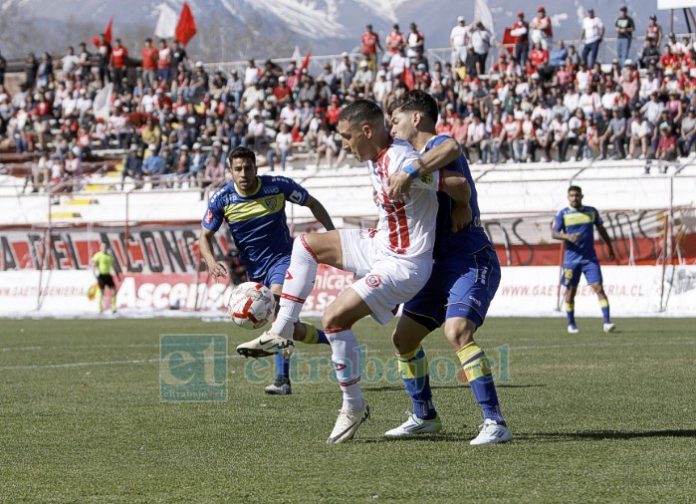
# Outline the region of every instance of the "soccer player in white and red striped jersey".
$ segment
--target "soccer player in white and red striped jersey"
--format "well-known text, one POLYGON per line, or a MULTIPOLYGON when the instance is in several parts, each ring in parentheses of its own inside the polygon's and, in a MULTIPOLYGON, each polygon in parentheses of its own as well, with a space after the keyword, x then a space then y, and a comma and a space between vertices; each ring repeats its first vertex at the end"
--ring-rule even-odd
MULTIPOLYGON (((350 229, 300 235, 294 242, 290 265, 285 278, 278 316, 271 329, 254 340, 238 346, 237 351, 249 356, 292 351, 292 328, 298 319, 305 299, 312 291, 318 264, 323 263, 354 273, 360 278, 344 291, 328 307, 323 317, 323 326, 332 348, 332 360, 343 396, 343 406, 327 443, 336 444, 351 439, 360 425, 369 415, 369 409, 361 394, 358 343, 351 326, 363 317, 370 315, 382 325, 394 318, 397 306, 413 297, 427 283, 432 267, 432 251, 434 244, 434 229, 438 206, 436 192, 440 185, 439 174, 422 178, 415 177, 410 193, 401 200, 390 198, 388 192, 390 175, 402 171, 416 171, 415 164, 419 156, 410 144, 390 138, 386 128, 384 114, 375 102, 358 100, 341 110, 337 130, 342 138, 344 148, 349 149, 359 161, 368 162, 379 209, 378 228, 369 230, 350 229)), ((448 186, 464 185, 463 177, 447 176, 448 186)))

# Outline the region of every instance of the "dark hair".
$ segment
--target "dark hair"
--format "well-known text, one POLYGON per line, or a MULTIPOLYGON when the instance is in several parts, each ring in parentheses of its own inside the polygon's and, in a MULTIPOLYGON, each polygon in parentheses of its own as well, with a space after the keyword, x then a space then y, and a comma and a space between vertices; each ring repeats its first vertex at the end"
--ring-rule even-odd
POLYGON ((344 107, 339 114, 339 121, 347 121, 350 123, 362 123, 367 122, 371 123, 384 120, 384 113, 380 107, 374 101, 363 99, 359 99, 344 107))
POLYGON ((405 94, 401 99, 396 102, 392 108, 392 111, 398 109, 405 112, 419 112, 431 119, 433 123, 437 123, 439 112, 436 100, 429 94, 420 90, 413 90, 405 94))
POLYGON ((236 148, 230 152, 227 158, 230 168, 234 159, 249 159, 256 167, 256 156, 253 150, 246 147, 240 147, 242 146, 236 148))
POLYGON ((566 192, 570 193, 571 191, 575 191, 580 193, 581 194, 582 194, 582 190, 580 186, 575 185, 571 185, 568 189, 568 191, 566 192))

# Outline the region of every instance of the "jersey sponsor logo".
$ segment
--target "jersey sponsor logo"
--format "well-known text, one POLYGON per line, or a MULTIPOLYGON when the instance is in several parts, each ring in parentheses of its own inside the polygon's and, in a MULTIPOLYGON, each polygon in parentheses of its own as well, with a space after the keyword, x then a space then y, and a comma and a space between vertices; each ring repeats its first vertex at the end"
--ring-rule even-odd
POLYGON ((367 276, 365 280, 367 285, 372 288, 376 288, 380 286, 382 283, 380 275, 374 274, 372 274, 367 276))
POLYGON ((477 299, 472 296, 469 296, 468 299, 475 303, 477 306, 481 307, 482 304, 481 301, 477 299))
POLYGON ((289 201, 296 203, 301 203, 303 198, 303 196, 301 192, 297 190, 294 190, 289 197, 289 201))

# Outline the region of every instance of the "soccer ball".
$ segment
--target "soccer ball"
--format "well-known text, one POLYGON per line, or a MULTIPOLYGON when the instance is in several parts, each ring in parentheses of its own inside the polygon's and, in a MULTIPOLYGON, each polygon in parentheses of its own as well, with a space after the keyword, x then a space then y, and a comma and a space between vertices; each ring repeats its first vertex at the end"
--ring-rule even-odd
POLYGON ((228 312, 235 324, 242 328, 250 330, 258 329, 266 325, 273 318, 276 304, 271 290, 267 287, 260 283, 254 282, 244 282, 235 288, 232 292, 228 302, 228 312))

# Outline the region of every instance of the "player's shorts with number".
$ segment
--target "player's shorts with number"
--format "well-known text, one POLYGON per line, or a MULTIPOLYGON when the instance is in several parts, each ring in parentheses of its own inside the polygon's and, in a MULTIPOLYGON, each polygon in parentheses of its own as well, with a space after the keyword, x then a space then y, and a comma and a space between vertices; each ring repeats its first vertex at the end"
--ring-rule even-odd
POLYGON ((350 286, 369 307, 375 320, 381 324, 385 324, 393 318, 399 305, 407 301, 417 294, 427 282, 432 270, 432 257, 428 254, 407 258, 400 258, 396 255, 385 255, 378 247, 378 242, 373 231, 364 229, 348 229, 339 231, 340 235, 344 270, 355 273, 360 278, 350 286))
POLYGON ((483 324, 488 310, 500 283, 501 271, 497 256, 493 248, 487 247, 475 253, 447 260, 436 262, 430 278, 424 288, 412 299, 404 305, 403 311, 411 318, 431 331, 441 326, 447 318, 467 318, 479 326, 483 324))
POLYGON ((598 284, 602 284, 602 276, 599 261, 590 259, 588 260, 582 260, 571 263, 565 263, 563 266, 563 271, 561 277, 561 284, 567 288, 573 288, 578 286, 581 275, 585 276, 586 280, 589 285, 598 284))

